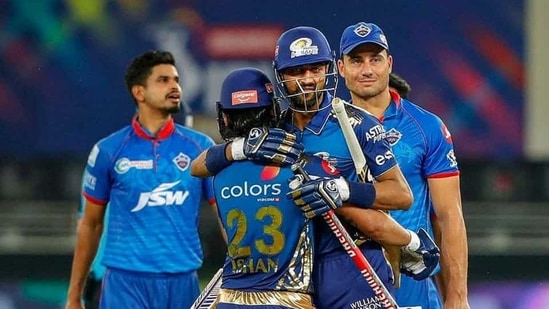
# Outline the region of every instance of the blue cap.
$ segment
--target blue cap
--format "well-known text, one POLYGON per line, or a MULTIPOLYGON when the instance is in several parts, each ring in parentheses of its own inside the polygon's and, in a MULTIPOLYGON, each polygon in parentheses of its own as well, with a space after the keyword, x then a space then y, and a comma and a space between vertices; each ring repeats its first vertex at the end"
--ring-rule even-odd
POLYGON ((253 68, 240 68, 232 71, 227 75, 222 84, 220 98, 220 104, 223 109, 241 109, 259 107, 267 107, 273 105, 274 90, 272 83, 265 73, 260 70, 253 68))
POLYGON ((373 23, 360 22, 350 26, 345 29, 341 37, 340 46, 340 56, 350 53, 353 49, 362 44, 367 43, 373 43, 378 45, 382 47, 387 50, 389 49, 388 43, 386 38, 383 32, 380 27, 373 23))
POLYGON ((279 71, 287 68, 323 62, 330 62, 334 60, 334 55, 328 41, 322 32, 316 28, 305 26, 299 26, 285 31, 279 38, 277 42, 275 51, 274 68, 279 71))

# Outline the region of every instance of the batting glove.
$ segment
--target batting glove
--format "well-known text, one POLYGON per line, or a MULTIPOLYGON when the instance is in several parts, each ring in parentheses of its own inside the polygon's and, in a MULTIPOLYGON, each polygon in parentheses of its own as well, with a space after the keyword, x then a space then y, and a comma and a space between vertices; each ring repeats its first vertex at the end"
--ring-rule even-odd
POLYGON ((414 237, 419 238, 419 248, 410 248, 410 246, 406 246, 402 249, 401 262, 401 272, 419 281, 429 277, 438 264, 440 259, 440 251, 438 247, 427 232, 421 227, 414 237))
POLYGON ((235 139, 231 146, 232 155, 234 160, 242 160, 246 159, 253 160, 258 160, 267 163, 274 163, 282 165, 295 163, 304 150, 303 146, 297 143, 295 134, 290 133, 278 128, 274 128, 256 127, 251 130, 246 138, 235 139))
MULTIPOLYGON (((342 207, 343 202, 336 179, 325 177, 313 179, 306 181, 299 179, 301 175, 296 176, 300 181, 290 180, 290 188, 292 191, 288 193, 288 197, 294 200, 294 202, 302 211, 307 218, 312 218, 316 216, 324 214, 330 210, 342 207)), ((312 179, 315 176, 311 176, 312 179)))

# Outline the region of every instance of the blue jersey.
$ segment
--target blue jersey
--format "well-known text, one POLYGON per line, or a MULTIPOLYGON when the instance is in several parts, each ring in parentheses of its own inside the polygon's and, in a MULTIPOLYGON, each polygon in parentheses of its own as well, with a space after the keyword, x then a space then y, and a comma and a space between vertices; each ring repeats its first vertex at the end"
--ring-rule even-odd
MULTIPOLYGON (((102 237, 99 244, 95 257, 90 268, 91 274, 95 280, 102 280, 106 270, 106 268, 101 262, 104 254, 104 250, 105 244, 104 237, 102 237)), ((86 199, 82 195, 79 205, 77 213, 77 218, 80 219, 84 216, 85 206, 86 199)), ((107 226, 108 222, 108 211, 105 215, 104 226, 107 226)), ((84 172, 82 183, 82 191, 85 185, 84 181, 86 172, 84 172)))
MULTIPOLYGON (((315 288, 314 299, 317 308, 357 308, 365 305, 382 307, 373 290, 362 276, 352 260, 343 249, 339 241, 322 218, 314 218, 315 238, 315 267, 313 273, 313 284, 315 288)), ((354 167, 353 161, 345 141, 340 125, 331 108, 327 107, 318 111, 309 124, 301 131, 288 121, 287 130, 296 134, 298 139, 305 147, 305 151, 324 158, 326 163, 316 172, 309 169, 309 174, 323 176, 327 173, 333 176, 340 175, 352 181, 358 181, 358 176, 354 167)), ((370 175, 376 177, 396 166, 396 161, 386 140, 383 128, 379 121, 372 115, 351 105, 347 105, 346 109, 356 136, 368 162, 368 171, 370 175)), ((366 241, 360 248, 386 287, 392 292, 392 272, 379 244, 372 241, 366 241)), ((330 103, 332 98, 327 96, 320 107, 325 107, 330 103)))
POLYGON ((289 167, 266 166, 253 161, 237 161, 214 177, 214 184, 218 213, 228 238, 228 250, 223 269, 223 288, 252 292, 257 291, 286 291, 310 293, 312 287, 311 278, 313 262, 313 241, 312 224, 286 195, 289 191, 288 180, 293 175, 289 167))
POLYGON ((99 141, 92 149, 87 162, 84 191, 85 197, 96 204, 108 205, 109 222, 103 236, 106 241, 103 264, 109 267, 125 270, 155 273, 176 273, 194 271, 202 265, 203 254, 198 232, 198 222, 202 197, 213 201, 212 178, 200 179, 190 175, 190 163, 204 150, 214 144, 211 138, 204 134, 174 123, 173 118, 160 130, 155 138, 134 119, 132 124, 99 141))
MULTIPOLYGON (((440 118, 411 102, 401 98, 395 92, 391 92, 392 100, 383 117, 383 124, 386 131, 387 139, 391 145, 401 169, 410 186, 414 196, 414 202, 408 211, 390 211, 391 215, 405 228, 416 231, 420 228, 425 228, 432 235, 432 227, 430 219, 433 211, 427 180, 431 178, 439 178, 459 175, 459 170, 454 151, 453 144, 450 133, 440 118)), ((425 308, 434 308, 429 306, 428 292, 434 284, 430 279, 418 282, 406 276, 402 276, 402 287, 396 291, 397 302, 401 305, 421 305, 425 308), (420 289, 420 292, 414 288, 420 289)))
MULTIPOLYGON (((329 162, 335 173, 340 174, 345 178, 352 181, 359 181, 353 162, 338 121, 331 108, 324 108, 319 111, 302 132, 291 124, 287 124, 287 129, 296 134, 298 139, 304 146, 306 152, 322 156, 329 162)), ((351 105, 346 106, 353 128, 367 161, 368 172, 371 176, 376 177, 386 172, 397 164, 390 147, 385 138, 384 130, 378 119, 366 112, 351 105)), ((327 225, 321 218, 316 218, 315 223, 317 245, 316 250, 318 255, 323 255, 335 250, 343 251, 339 242, 327 225)), ((322 106, 328 105, 332 98, 328 96, 324 99, 322 106)))

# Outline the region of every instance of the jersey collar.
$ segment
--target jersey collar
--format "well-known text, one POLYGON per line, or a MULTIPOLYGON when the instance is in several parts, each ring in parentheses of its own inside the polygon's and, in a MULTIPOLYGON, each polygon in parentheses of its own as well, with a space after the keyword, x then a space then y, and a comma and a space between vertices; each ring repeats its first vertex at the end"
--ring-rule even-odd
POLYGON ((135 116, 132 121, 132 126, 135 133, 140 137, 145 139, 154 140, 160 140, 165 139, 173 133, 175 129, 175 123, 173 119, 174 118, 170 118, 165 125, 161 128, 156 136, 150 133, 146 128, 142 127, 137 118, 137 116, 135 116))
POLYGON ((391 100, 390 104, 389 105, 385 111, 381 119, 379 120, 382 122, 386 119, 393 117, 397 114, 401 107, 401 101, 402 99, 398 93, 394 91, 390 90, 391 100))

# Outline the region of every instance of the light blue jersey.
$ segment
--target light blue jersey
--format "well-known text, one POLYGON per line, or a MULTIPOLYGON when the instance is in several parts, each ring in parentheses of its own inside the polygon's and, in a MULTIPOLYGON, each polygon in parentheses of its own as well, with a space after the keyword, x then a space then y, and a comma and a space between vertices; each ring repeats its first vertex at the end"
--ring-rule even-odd
POLYGON ((88 200, 101 205, 109 204, 109 222, 103 235, 105 246, 103 264, 109 268, 139 272, 171 274, 194 271, 202 265, 203 254, 198 232, 198 223, 201 201, 204 198, 213 202, 212 178, 200 179, 190 175, 190 164, 201 152, 214 144, 211 138, 204 134, 174 123, 172 118, 154 138, 134 119, 132 125, 124 128, 99 141, 93 148, 88 159, 84 184, 84 195, 88 200))
MULTIPOLYGON (((427 179, 432 178, 441 178, 459 175, 459 171, 450 133, 440 118, 409 101, 401 98, 395 92, 391 92, 392 100, 383 117, 382 122, 386 132, 387 139, 391 145, 400 167, 412 190, 415 199, 409 210, 403 211, 390 211, 391 215, 402 225, 406 228, 415 231, 423 227, 433 236, 431 221, 432 206, 427 179)), ((401 287, 395 293, 397 303, 401 306, 422 309, 442 308, 439 297, 434 293, 435 285, 432 279, 416 281, 409 277, 402 275, 401 287)))

